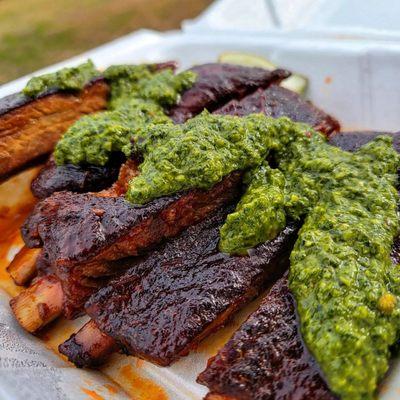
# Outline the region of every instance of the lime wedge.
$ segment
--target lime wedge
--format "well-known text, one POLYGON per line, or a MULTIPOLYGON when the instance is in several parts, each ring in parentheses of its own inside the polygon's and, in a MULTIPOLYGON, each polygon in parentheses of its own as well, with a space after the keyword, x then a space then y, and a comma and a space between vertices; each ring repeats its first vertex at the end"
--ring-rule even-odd
MULTIPOLYGON (((226 63, 246 66, 262 68, 270 70, 277 68, 277 66, 266 58, 256 55, 246 53, 236 52, 223 52, 218 58, 218 62, 222 63, 226 63)), ((281 82, 280 86, 293 91, 301 95, 305 94, 308 84, 308 80, 305 76, 298 74, 293 74, 288 78, 281 82)))

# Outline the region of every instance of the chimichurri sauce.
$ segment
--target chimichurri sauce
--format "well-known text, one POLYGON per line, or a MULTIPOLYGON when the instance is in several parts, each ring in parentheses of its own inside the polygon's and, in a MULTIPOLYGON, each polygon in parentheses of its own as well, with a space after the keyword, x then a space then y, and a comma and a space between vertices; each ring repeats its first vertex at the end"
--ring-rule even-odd
POLYGON ((288 195, 295 198, 289 202, 292 214, 297 215, 301 209, 309 209, 290 259, 290 287, 296 299, 301 323, 301 331, 306 344, 316 359, 326 378, 331 389, 343 399, 372 399, 379 381, 388 369, 389 348, 398 338, 400 326, 398 299, 400 292, 400 269, 392 264, 390 254, 393 241, 398 232, 397 193, 395 189, 398 154, 392 149, 390 138, 380 138, 368 144, 354 154, 331 148, 307 154, 296 167, 293 161, 288 169, 292 174, 288 186, 288 195))
POLYGON ((105 165, 113 152, 121 151, 129 158, 133 149, 133 143, 139 143, 143 135, 147 136, 144 129, 150 122, 154 125, 162 123, 168 125, 173 123, 165 114, 164 107, 170 106, 178 100, 181 92, 192 85, 196 79, 196 75, 189 71, 174 75, 171 70, 154 71, 154 65, 128 65, 112 66, 105 70, 104 75, 110 86, 111 94, 108 105, 109 111, 102 112, 83 117, 74 123, 66 132, 56 146, 55 153, 55 159, 58 164, 72 163, 81 164, 105 165))
MULTIPOLYGON (((234 212, 230 214, 221 230, 220 250, 233 254, 245 254, 248 249, 277 236, 289 219, 305 220, 292 253, 289 284, 297 302, 303 338, 319 365, 332 391, 345 400, 373 399, 378 382, 388 369, 389 349, 400 335, 400 268, 391 264, 390 254, 392 243, 399 230, 396 183, 400 162, 389 137, 379 137, 352 154, 328 144, 325 137, 304 124, 295 123, 287 118, 272 119, 260 114, 239 117, 216 115, 205 112, 181 125, 174 125, 164 112, 165 108, 177 102, 182 91, 191 86, 196 78, 191 72, 175 75, 170 71, 155 71, 148 65, 110 67, 104 74, 112 89, 108 111, 81 118, 66 133, 56 147, 55 156, 58 163, 105 165, 113 152, 120 151, 129 156, 136 151, 143 158, 139 175, 130 182, 126 197, 132 203, 143 204, 157 197, 192 188, 209 188, 231 172, 237 170, 246 170, 244 182, 247 187, 234 212), (273 155, 277 168, 271 168, 265 160, 273 155)), ((93 72, 58 72, 67 76, 65 86, 78 87, 93 72)), ((45 87, 54 85, 58 78, 54 76, 30 82, 26 93, 38 93, 45 87)))

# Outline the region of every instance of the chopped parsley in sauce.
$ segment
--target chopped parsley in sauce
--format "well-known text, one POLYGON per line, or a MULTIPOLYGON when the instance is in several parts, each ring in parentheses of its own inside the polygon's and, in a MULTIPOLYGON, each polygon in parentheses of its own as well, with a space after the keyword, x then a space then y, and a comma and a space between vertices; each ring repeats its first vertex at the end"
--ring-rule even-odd
POLYGON ((85 85, 89 83, 93 79, 100 76, 100 72, 95 67, 92 61, 88 60, 87 62, 75 67, 69 67, 58 70, 58 71, 31 78, 23 90, 24 94, 30 97, 36 97, 49 91, 54 89, 70 91, 78 91, 83 89, 85 85))
POLYGON ((162 123, 167 125, 173 123, 165 113, 164 108, 173 104, 179 99, 180 92, 192 85, 196 79, 196 75, 189 71, 174 75, 170 69, 155 71, 153 66, 149 64, 143 65, 129 65, 111 66, 104 73, 105 79, 109 82, 111 93, 108 111, 101 112, 83 117, 74 123, 66 132, 57 144, 55 151, 55 159, 58 164, 70 163, 75 164, 82 164, 105 165, 113 152, 122 152, 128 157, 132 154, 133 144, 140 142, 140 133, 151 122, 155 125, 162 123))

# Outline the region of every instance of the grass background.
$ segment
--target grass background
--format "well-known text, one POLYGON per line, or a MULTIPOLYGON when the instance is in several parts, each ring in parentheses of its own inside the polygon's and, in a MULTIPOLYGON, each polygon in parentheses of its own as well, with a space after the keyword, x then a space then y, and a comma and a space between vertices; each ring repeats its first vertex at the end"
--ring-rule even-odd
POLYGON ((196 16, 212 2, 212 0, 0 0, 0 84, 45 66, 65 59, 140 28, 150 28, 160 30, 165 30, 179 27, 182 20, 196 16))

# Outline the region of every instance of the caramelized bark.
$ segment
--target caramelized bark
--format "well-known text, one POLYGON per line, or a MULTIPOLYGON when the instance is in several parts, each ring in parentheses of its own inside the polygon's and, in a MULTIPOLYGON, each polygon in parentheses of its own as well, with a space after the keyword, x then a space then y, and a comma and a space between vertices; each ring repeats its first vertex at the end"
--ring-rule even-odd
POLYGON ((9 96, 0 100, 0 179, 4 179, 31 161, 52 151, 61 134, 75 121, 83 115, 105 109, 109 90, 108 85, 100 78, 87 85, 81 92, 73 93, 50 92, 36 99, 31 99, 19 94, 9 96))
POLYGON ((340 126, 337 120, 316 107, 309 101, 306 100, 296 93, 274 84, 266 89, 259 89, 255 92, 239 100, 236 99, 232 100, 222 107, 213 112, 224 115, 234 115, 243 116, 252 113, 263 113, 269 117, 278 118, 284 116, 288 117, 294 121, 306 123, 325 134, 329 135, 334 132, 339 131, 340 126))
POLYGON ((264 69, 247 67, 230 64, 203 64, 189 69, 197 74, 197 79, 193 86, 182 94, 181 98, 177 105, 170 110, 170 117, 177 123, 181 123, 196 115, 205 109, 211 111, 216 109, 231 99, 239 99, 253 92, 259 88, 266 88, 273 83, 278 83, 283 79, 291 75, 288 71, 280 69, 269 71, 264 69))
POLYGON ((97 195, 91 194, 75 194, 67 192, 61 192, 54 194, 37 205, 33 213, 22 228, 23 236, 29 247, 42 246, 52 270, 61 280, 64 292, 64 312, 67 318, 71 318, 79 314, 86 299, 103 281, 95 278, 114 274, 120 270, 117 265, 110 266, 109 261, 140 253, 155 245, 165 238, 176 236, 185 228, 203 219, 217 208, 235 199, 240 188, 241 174, 235 172, 209 190, 193 190, 172 196, 157 199, 143 206, 132 205, 122 197, 109 197, 106 193, 97 195))
POLYGON ((87 192, 96 192, 108 188, 117 180, 120 168, 124 158, 116 154, 111 161, 106 165, 102 167, 89 165, 85 166, 78 166, 69 164, 57 166, 53 158, 50 159, 40 171, 37 177, 32 181, 31 188, 32 192, 37 198, 42 199, 48 197, 53 193, 61 191, 68 191, 80 193, 87 192))
POLYGON ((359 148, 375 138, 380 135, 390 135, 393 139, 393 146, 396 151, 400 153, 400 132, 391 133, 386 132, 364 131, 354 131, 350 132, 340 132, 336 133, 330 137, 330 143, 345 150, 353 152, 359 149, 359 148))

